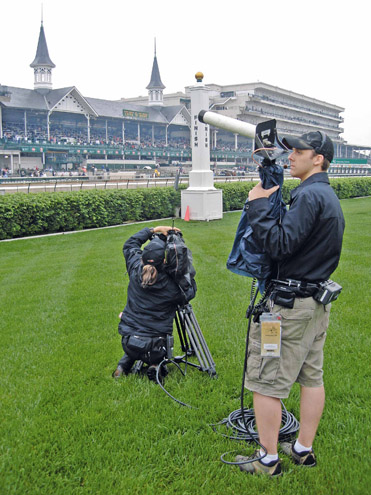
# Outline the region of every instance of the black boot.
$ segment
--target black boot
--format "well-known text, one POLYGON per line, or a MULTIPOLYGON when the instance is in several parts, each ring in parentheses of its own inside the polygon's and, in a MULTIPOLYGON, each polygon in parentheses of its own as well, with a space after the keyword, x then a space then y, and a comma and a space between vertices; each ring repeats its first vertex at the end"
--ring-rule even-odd
POLYGON ((126 354, 124 354, 124 355, 120 360, 116 369, 113 374, 114 377, 118 377, 125 373, 125 375, 129 374, 132 367, 135 361, 135 360, 131 358, 126 354))

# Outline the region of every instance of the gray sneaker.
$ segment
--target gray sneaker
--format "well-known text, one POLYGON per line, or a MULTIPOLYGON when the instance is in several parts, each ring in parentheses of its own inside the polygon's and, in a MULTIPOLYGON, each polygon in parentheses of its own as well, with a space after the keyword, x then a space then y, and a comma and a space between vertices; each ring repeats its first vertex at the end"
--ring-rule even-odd
POLYGON ((282 452, 291 457, 295 464, 304 466, 308 467, 312 467, 316 466, 317 462, 316 461, 316 457, 312 449, 310 451, 302 453, 301 454, 295 451, 294 446, 295 441, 291 442, 284 442, 280 443, 280 445, 282 452))
POLYGON ((238 454, 235 458, 236 462, 248 462, 245 464, 240 464, 239 466, 240 470, 248 473, 255 474, 263 474, 273 476, 279 476, 282 474, 281 463, 280 459, 279 459, 268 464, 265 464, 258 460, 261 456, 258 448, 251 456, 247 457, 238 454))

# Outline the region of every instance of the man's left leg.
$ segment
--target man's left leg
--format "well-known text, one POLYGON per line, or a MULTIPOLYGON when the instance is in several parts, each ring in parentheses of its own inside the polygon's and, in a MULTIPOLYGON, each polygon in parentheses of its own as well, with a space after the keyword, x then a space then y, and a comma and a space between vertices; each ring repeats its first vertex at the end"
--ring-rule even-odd
POLYGON ((300 417, 300 427, 298 439, 293 442, 285 442, 281 443, 281 448, 283 452, 291 457, 296 464, 304 466, 312 467, 316 466, 316 458, 312 446, 324 407, 325 399, 325 394, 324 385, 316 387, 309 387, 301 386, 300 417))
POLYGON ((298 441, 304 446, 308 447, 308 450, 312 446, 323 411, 325 402, 325 393, 324 386, 318 387, 313 387, 313 388, 301 386, 300 413, 300 428, 298 437, 298 441))

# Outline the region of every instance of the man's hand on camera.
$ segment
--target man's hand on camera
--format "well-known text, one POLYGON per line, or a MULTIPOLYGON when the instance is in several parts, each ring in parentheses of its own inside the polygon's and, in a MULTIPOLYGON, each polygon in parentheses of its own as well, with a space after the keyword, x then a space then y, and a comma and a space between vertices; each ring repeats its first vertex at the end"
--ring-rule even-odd
POLYGON ((273 187, 269 189, 263 189, 262 184, 260 181, 254 188, 250 190, 248 197, 249 201, 252 201, 256 199, 262 198, 266 198, 270 197, 273 193, 279 189, 278 185, 273 187))
POLYGON ((180 229, 175 227, 167 226, 157 226, 153 228, 153 232, 155 233, 159 233, 163 234, 167 236, 170 229, 176 232, 180 232, 180 229))

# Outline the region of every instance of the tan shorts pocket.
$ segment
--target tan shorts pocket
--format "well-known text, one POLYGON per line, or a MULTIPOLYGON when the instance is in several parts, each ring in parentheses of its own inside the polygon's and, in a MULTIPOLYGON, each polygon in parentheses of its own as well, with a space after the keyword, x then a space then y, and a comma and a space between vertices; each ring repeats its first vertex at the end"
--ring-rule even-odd
POLYGON ((258 381, 261 383, 271 384, 275 381, 279 368, 280 362, 280 358, 262 357, 260 353, 261 351, 260 342, 255 340, 249 340, 249 347, 247 365, 247 376, 248 380, 254 381, 258 381))
POLYGON ((280 358, 263 357, 261 358, 260 373, 260 383, 267 383, 272 384, 275 382, 279 368, 280 362, 280 358))
POLYGON ((286 340, 295 341, 302 339, 306 329, 308 325, 312 319, 314 314, 314 310, 309 308, 297 309, 288 309, 282 308, 280 312, 282 319, 282 340, 286 340))

